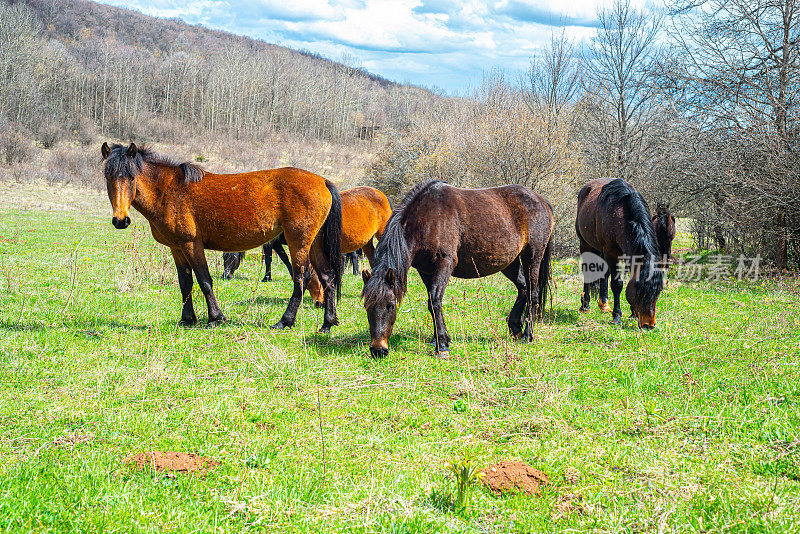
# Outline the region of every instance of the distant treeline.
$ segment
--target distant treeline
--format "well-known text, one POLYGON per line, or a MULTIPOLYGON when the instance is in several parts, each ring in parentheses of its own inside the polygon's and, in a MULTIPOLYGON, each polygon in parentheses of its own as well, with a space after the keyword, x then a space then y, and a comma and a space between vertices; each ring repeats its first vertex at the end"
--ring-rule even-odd
POLYGON ((156 19, 131 11, 80 0, 31 0, 16 2, 0 2, 0 120, 32 131, 46 145, 49 138, 66 132, 80 137, 89 129, 123 138, 155 138, 166 141, 201 131, 253 137, 270 131, 335 140, 355 140, 357 128, 366 125, 401 129, 407 126, 414 111, 436 96, 418 87, 396 84, 357 68, 267 43, 170 20, 156 19))

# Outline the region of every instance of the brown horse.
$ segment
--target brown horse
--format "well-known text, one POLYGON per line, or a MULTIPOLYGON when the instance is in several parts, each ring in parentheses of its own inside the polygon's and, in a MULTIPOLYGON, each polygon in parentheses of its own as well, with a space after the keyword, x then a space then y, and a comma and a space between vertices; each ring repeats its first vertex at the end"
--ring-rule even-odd
MULTIPOLYGON (((372 239, 380 240, 388 221, 392 214, 391 204, 386 196, 378 190, 367 186, 360 186, 341 191, 342 211, 342 236, 341 251, 345 254, 362 249, 371 267, 375 251, 372 239)), ((322 287, 315 271, 312 270, 309 291, 317 306, 323 306, 324 298, 322 287)))
MULTIPOLYGON (((670 211, 669 204, 657 203, 656 213, 652 218, 652 220, 659 249, 660 257, 658 265, 663 271, 663 283, 666 288, 666 272, 670 265, 672 244, 676 234, 676 228, 675 217, 671 215, 670 211)), ((604 278, 599 281, 597 288, 598 292, 598 307, 603 312, 611 312, 612 310, 608 303, 608 278, 604 278)), ((631 317, 636 317, 635 313, 632 313, 631 317)))
POLYGON ((335 297, 340 291, 341 265, 341 202, 336 186, 318 175, 295 168, 285 168, 237 174, 213 174, 189 163, 175 163, 133 143, 126 147, 104 143, 101 150, 104 159, 107 188, 113 211, 112 225, 119 230, 130 225, 129 212, 131 205, 146 218, 156 241, 170 248, 176 264, 183 303, 181 323, 188 326, 197 323, 191 296, 193 271, 207 302, 209 327, 226 321, 214 294, 204 250, 240 251, 258 247, 283 232, 287 240, 292 260, 294 288, 286 310, 273 328, 281 329, 293 326, 302 296, 302 280, 311 263, 324 282, 326 306, 322 332, 337 324, 335 297))
POLYGON ((661 267, 666 270, 669 266, 671 258, 672 243, 676 235, 676 224, 675 217, 670 213, 670 204, 657 203, 656 212, 652 219, 661 258, 661 267))
POLYGON ((428 292, 428 308, 434 323, 434 344, 437 354, 448 353, 451 340, 446 330, 442 309, 442 300, 449 277, 478 278, 501 272, 515 284, 519 292, 507 320, 512 335, 530 340, 532 323, 543 311, 549 274, 554 218, 551 206, 543 197, 518 184, 478 190, 456 188, 440 181, 429 181, 416 186, 406 197, 390 219, 375 252, 372 273, 363 271, 365 285, 362 293, 370 328, 370 351, 373 357, 388 355, 388 341, 397 317, 397 308, 407 291, 407 274, 412 266, 417 270, 428 292))
MULTIPOLYGON (((379 240, 392 213, 391 203, 383 193, 376 189, 365 186, 357 186, 340 192, 342 207, 342 233, 341 250, 343 254, 350 255, 355 270, 358 262, 355 252, 362 249, 371 265, 374 252, 373 238, 379 240)), ((309 292, 317 307, 324 307, 323 288, 315 271, 311 269, 307 285, 309 292)), ((267 277, 270 273, 271 254, 274 249, 279 256, 283 253, 282 245, 286 242, 281 235, 263 247, 264 256, 267 269, 264 280, 267 281, 267 277)), ((223 253, 223 261, 226 268, 222 278, 230 278, 238 267, 244 253, 223 253)))
MULTIPOLYGON (((578 208, 575 228, 580 241, 580 251, 585 264, 590 261, 588 253, 602 257, 605 276, 597 281, 600 285, 600 308, 607 307, 607 291, 609 279, 615 300, 612 316, 614 323, 621 323, 621 305, 620 298, 623 282, 617 266, 621 257, 627 261, 631 272, 631 280, 626 289, 626 296, 640 328, 649 329, 655 325, 655 305, 662 288, 663 274, 659 265, 660 255, 659 246, 649 209, 642 196, 629 184, 621 179, 596 179, 587 183, 578 193, 578 208)), ((581 311, 588 311, 592 286, 584 274, 584 289, 581 300, 581 311)))

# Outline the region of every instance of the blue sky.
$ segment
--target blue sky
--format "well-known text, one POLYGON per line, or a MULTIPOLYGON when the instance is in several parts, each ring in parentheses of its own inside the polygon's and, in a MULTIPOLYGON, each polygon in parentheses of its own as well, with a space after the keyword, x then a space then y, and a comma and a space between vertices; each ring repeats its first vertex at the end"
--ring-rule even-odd
POLYGON ((136 9, 148 15, 179 18, 188 22, 252 37, 298 49, 306 49, 336 60, 347 57, 351 63, 393 80, 440 88, 452 94, 462 93, 478 85, 483 73, 493 68, 499 68, 512 72, 524 70, 532 57, 549 41, 552 32, 563 32, 579 41, 593 36, 597 8, 610 0, 466 0, 189 0, 102 0, 107 4, 136 9))

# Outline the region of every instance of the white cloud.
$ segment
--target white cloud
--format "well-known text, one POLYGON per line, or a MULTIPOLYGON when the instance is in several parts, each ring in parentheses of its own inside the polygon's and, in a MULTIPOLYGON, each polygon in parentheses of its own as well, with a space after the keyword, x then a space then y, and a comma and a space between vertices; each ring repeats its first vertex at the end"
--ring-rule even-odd
MULTIPOLYGON (((146 14, 163 17, 178 17, 187 21, 312 51, 337 59, 346 54, 353 56, 366 68, 379 74, 400 81, 441 86, 452 91, 479 83, 482 73, 496 67, 512 70, 523 69, 532 56, 549 42, 551 32, 564 30, 571 38, 585 39, 591 36, 598 6, 612 0, 466 0, 243 0, 200 0, 183 2, 176 0, 104 0, 110 4, 135 8, 146 14)), ((640 5, 647 0, 633 0, 640 5)))

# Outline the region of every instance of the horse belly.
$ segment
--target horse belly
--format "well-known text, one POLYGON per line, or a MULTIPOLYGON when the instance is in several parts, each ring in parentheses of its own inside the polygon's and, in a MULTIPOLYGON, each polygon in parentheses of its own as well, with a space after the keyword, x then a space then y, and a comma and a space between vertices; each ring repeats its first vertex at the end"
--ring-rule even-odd
POLYGON ((260 246, 278 235, 282 231, 275 210, 257 210, 250 206, 242 206, 238 209, 232 210, 227 213, 216 213, 211 217, 203 217, 201 229, 205 248, 229 252, 249 250, 260 246))
POLYGON ((468 250, 460 249, 458 255, 458 262, 452 274, 456 277, 468 279, 479 278, 492 275, 503 270, 517 258, 522 249, 521 245, 517 246, 513 243, 506 243, 504 247, 490 248, 482 250, 468 250))

